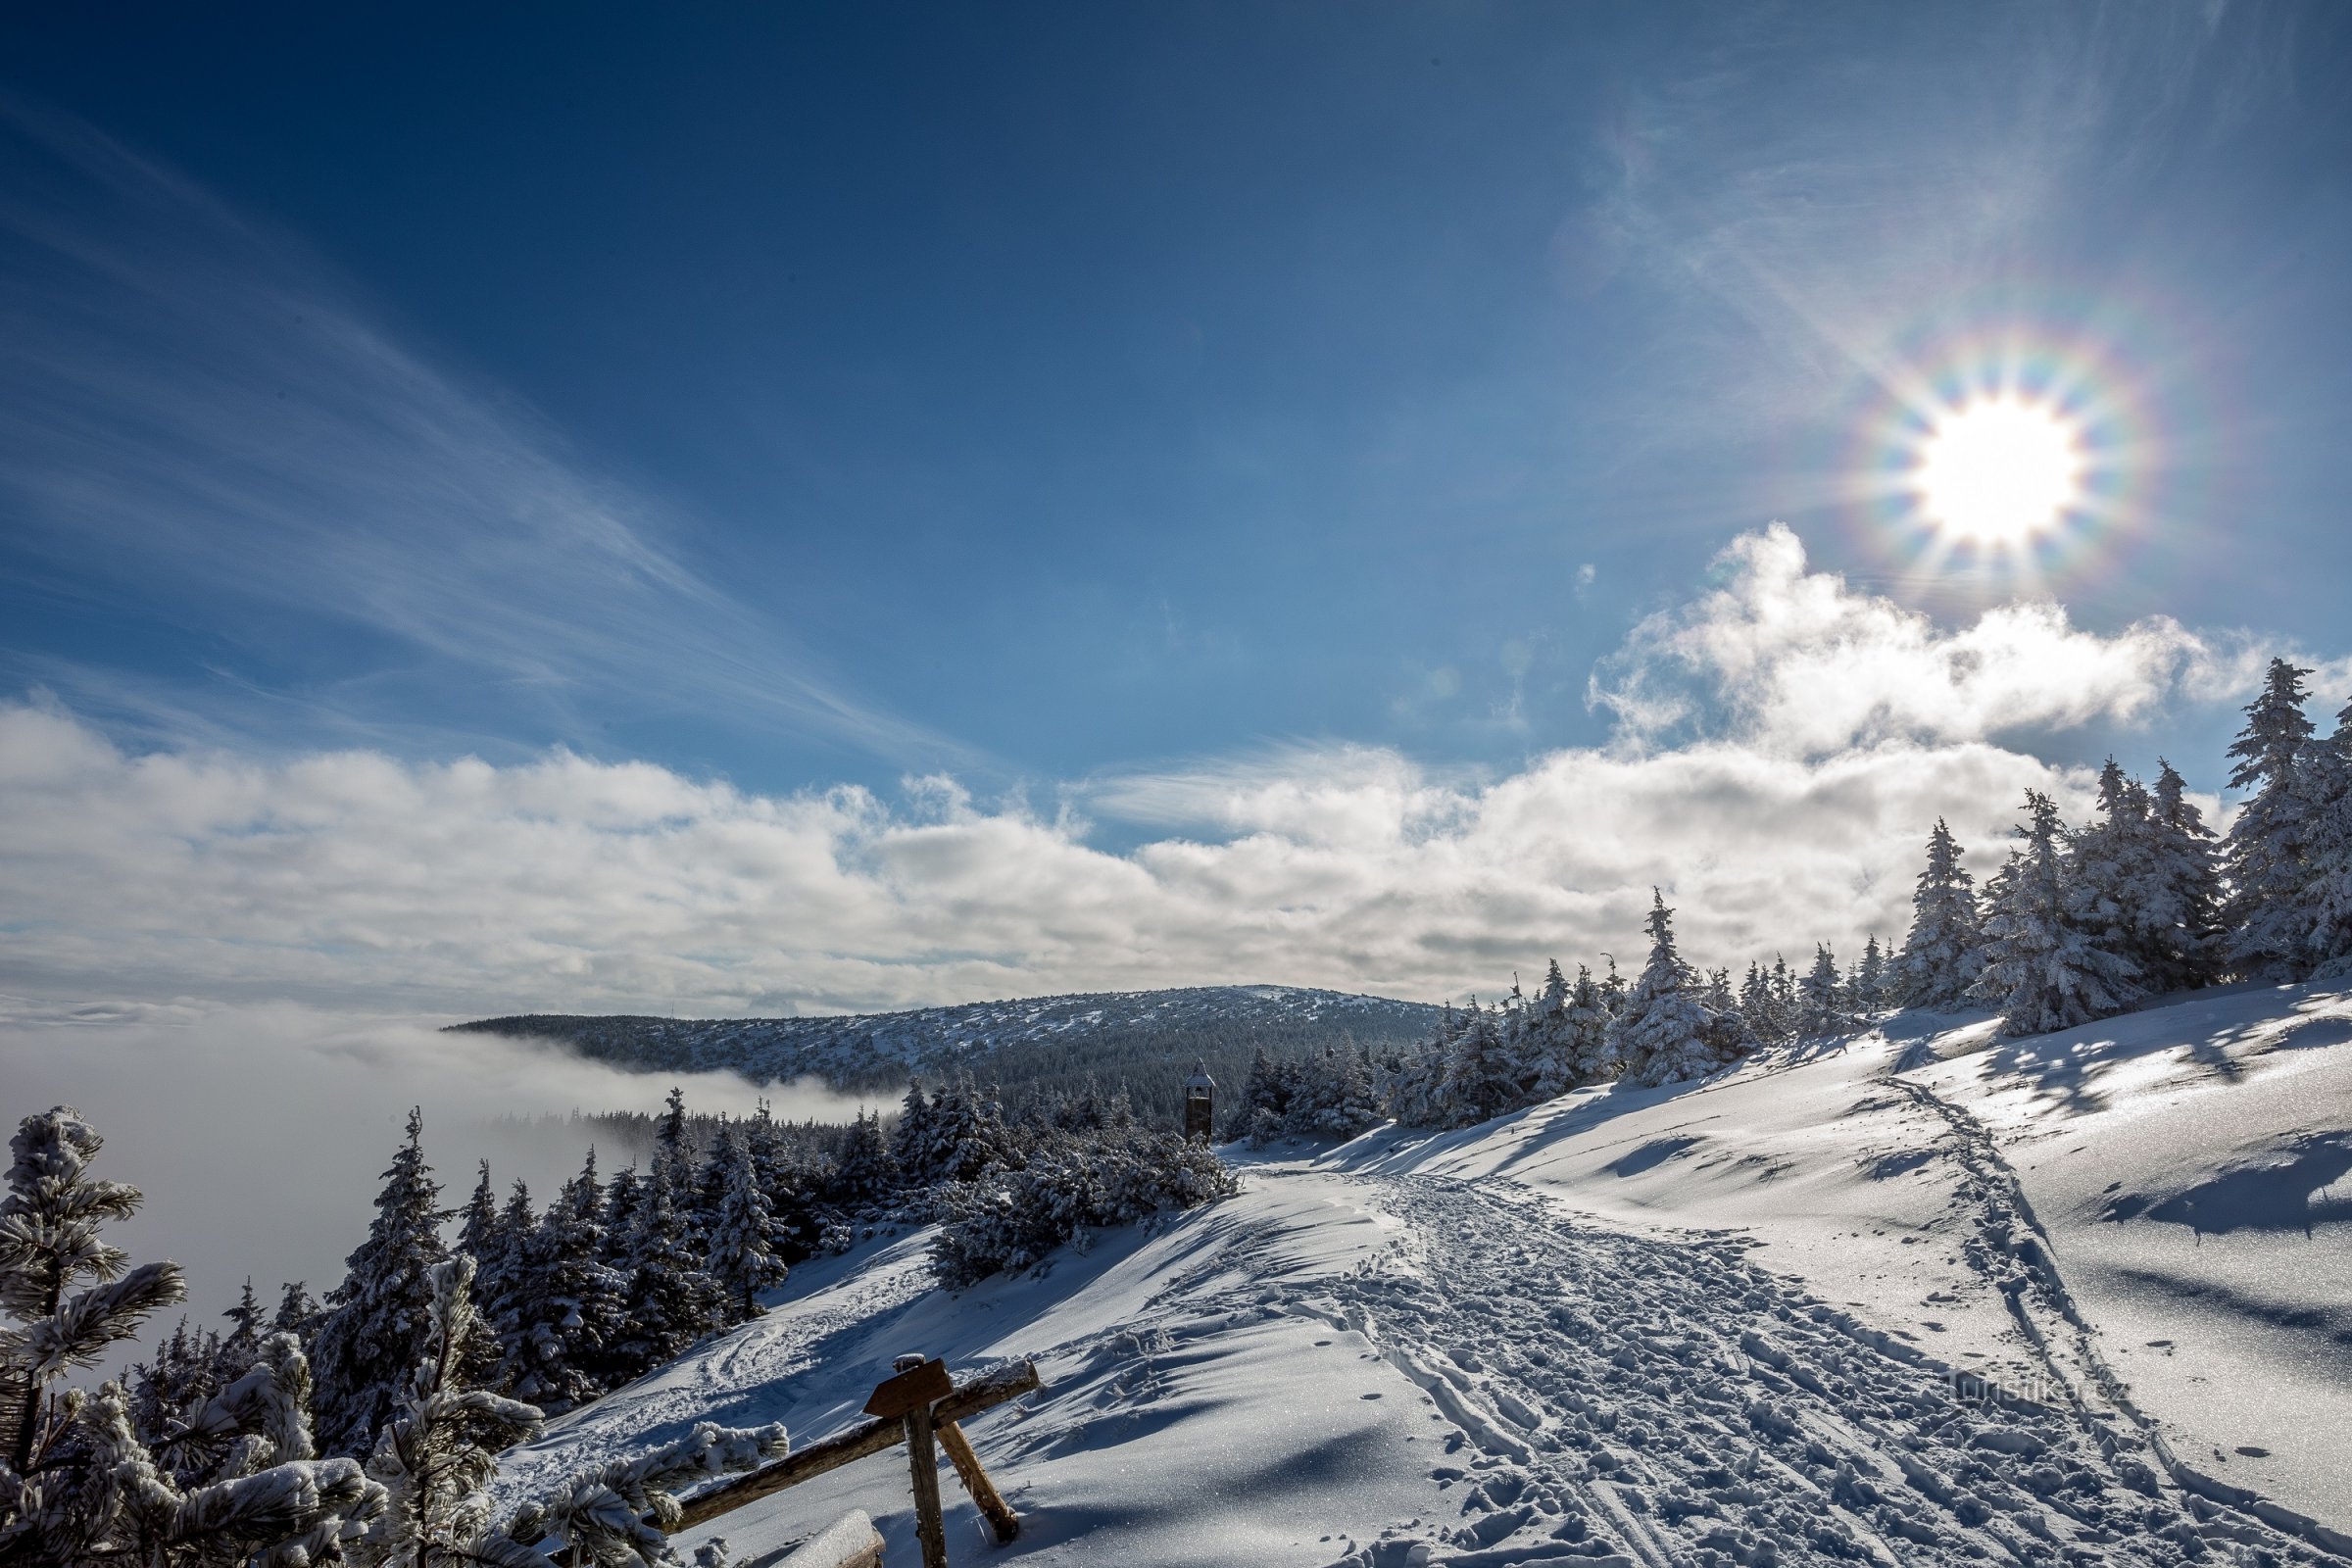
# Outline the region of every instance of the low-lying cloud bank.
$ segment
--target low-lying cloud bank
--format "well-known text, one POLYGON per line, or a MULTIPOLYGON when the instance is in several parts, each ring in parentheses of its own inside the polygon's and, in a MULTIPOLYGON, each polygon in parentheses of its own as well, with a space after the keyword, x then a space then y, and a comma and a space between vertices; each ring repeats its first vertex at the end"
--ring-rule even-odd
POLYGON ((1555 751, 1499 779, 1440 775, 1389 751, 1333 746, 1070 788, 1057 814, 971 800, 952 779, 911 779, 898 801, 849 787, 765 797, 641 762, 600 762, 562 751, 523 765, 405 761, 364 751, 272 760, 196 749, 132 755, 69 711, 35 703, 0 709, 0 900, 13 913, 0 960, 0 987, 75 1004, 271 998, 411 1014, 530 1010, 833 1011, 1060 991, 1267 979, 1431 999, 1493 986, 1512 969, 1634 949, 1652 883, 1666 887, 1693 955, 1719 962, 1814 941, 1900 936, 1925 828, 1944 815, 1988 871, 2023 788, 2049 789, 2079 808, 2088 781, 2002 742, 2015 729, 2147 720, 2175 707, 2233 699, 2259 666, 2259 649, 2152 620, 2109 637, 2070 627, 2055 607, 2008 607, 1955 631, 1806 567, 1795 536, 1779 527, 1742 538, 1717 562, 1718 590, 1643 624, 1595 681, 1624 721, 1612 747, 1555 751), (1163 835, 1122 855, 1089 845, 1089 813, 1158 827, 1163 835))
MULTIPOLYGON (((344 1256, 365 1238, 381 1173, 401 1141, 410 1105, 423 1107, 426 1151, 457 1203, 472 1188, 476 1160, 489 1157, 501 1189, 520 1176, 543 1203, 578 1166, 591 1137, 563 1121, 571 1111, 657 1110, 672 1082, 700 1108, 747 1114, 763 1093, 780 1116, 847 1119, 856 1102, 808 1084, 759 1091, 733 1074, 632 1075, 521 1042, 443 1033, 405 1020, 356 1017, 286 1004, 226 1007, 197 1003, 67 1009, 0 994, 0 1073, 7 1123, 60 1102, 78 1105, 108 1139, 101 1173, 141 1186, 148 1200, 140 1216, 109 1234, 140 1259, 173 1256, 190 1271, 190 1313, 201 1323, 230 1304, 248 1273, 272 1306, 279 1282, 300 1278, 320 1294, 342 1278, 344 1256)), ((607 1141, 598 1155, 607 1175, 638 1154, 607 1141)))

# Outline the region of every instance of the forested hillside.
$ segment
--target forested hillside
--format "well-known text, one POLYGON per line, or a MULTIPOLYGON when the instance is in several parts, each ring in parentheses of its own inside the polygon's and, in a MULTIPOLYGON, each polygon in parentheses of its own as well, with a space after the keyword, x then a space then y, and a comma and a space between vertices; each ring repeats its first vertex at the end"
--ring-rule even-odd
POLYGON ((455 1029, 554 1040, 590 1057, 633 1068, 681 1071, 735 1070, 755 1080, 776 1082, 813 1075, 842 1090, 897 1094, 912 1076, 936 1080, 963 1072, 1000 1088, 1007 1104, 1083 1093, 1090 1078, 1106 1087, 1124 1082, 1138 1114, 1159 1122, 1176 1119, 1184 1077, 1201 1060, 1221 1082, 1239 1085, 1256 1052, 1294 1057, 1329 1048, 1363 1052, 1426 1040, 1443 1014, 1435 1005, 1294 987, 1251 986, 1054 997, 955 1005, 873 1015, 693 1020, 639 1016, 518 1015, 460 1024, 455 1029))

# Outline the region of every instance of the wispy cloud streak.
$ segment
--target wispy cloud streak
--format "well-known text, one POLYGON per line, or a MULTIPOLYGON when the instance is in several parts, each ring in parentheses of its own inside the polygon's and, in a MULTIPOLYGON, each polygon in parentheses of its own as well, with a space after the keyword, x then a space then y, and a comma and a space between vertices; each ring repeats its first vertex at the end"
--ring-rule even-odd
MULTIPOLYGON (((0 186, 0 479, 14 550, 72 593, 114 596, 272 669, 296 664, 304 698, 359 721, 400 712, 382 690, 471 690, 484 711, 530 712, 543 733, 571 733, 587 693, 609 711, 700 715, 906 760, 955 754, 938 739, 855 695, 769 612, 717 586, 680 555, 681 522, 655 502, 585 470, 533 413, 434 366, 394 339, 327 270, 292 242, 248 222, 189 183, 73 121, 18 103, 0 105, 10 179, 0 186), (315 651, 341 642, 340 667, 315 651)), ((99 694, 122 672, 89 674, 19 656, 20 671, 99 694)))

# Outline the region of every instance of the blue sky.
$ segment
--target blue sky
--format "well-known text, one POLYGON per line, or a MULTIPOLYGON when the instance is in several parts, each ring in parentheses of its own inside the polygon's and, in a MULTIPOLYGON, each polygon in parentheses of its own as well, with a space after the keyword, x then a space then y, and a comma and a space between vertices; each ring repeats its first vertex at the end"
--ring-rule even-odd
MULTIPOLYGON (((242 811, 268 819, 318 759, 362 754, 410 781, 477 757, 516 791, 550 754, 786 806, 864 790, 904 828, 984 819, 1156 875, 1152 855, 1291 831, 1272 798, 1405 801, 1389 827, 1419 844, 1557 760, 1711 745, 1786 760, 1788 704, 1691 653, 1711 586, 1837 584, 1820 635, 1965 640, 2009 604, 2064 604, 2071 626, 2155 681, 2083 701, 1922 702, 1795 746, 1805 766, 1880 745, 1999 748, 2027 770, 2170 752, 2210 790, 2249 659, 2275 649, 2342 657, 2352 122, 2340 102, 2352 32, 2328 6, 1589 6, 824 8, 60 8, 13 23, 0 88, 0 676, 36 744, 115 777, 159 757, 261 781, 242 811), (2026 575, 1954 570, 1853 498, 1867 429, 1940 336, 2009 328, 2085 343, 2132 429, 2128 504, 2026 575), (1676 680, 1679 728, 1612 700, 1676 680)), ((1675 843, 1584 863, 1554 900, 1382 959, 1343 941, 1287 974, 1231 975, 1259 952, 1126 932, 1090 951, 1054 921, 978 939, 816 943, 852 969, 743 975, 707 932, 662 959, 728 970, 712 1004, 855 1004, 1115 978, 1142 949, 1181 951, 1147 978, 1313 978, 1423 995, 1633 911, 1675 843)), ((1866 916, 1830 900, 1721 918, 1727 951, 1798 914, 1840 936, 1895 916, 1880 866, 1866 916)), ((491 990, 563 1003, 570 970, 519 956, 491 990)), ((271 940, 317 962, 373 940, 290 920, 271 940)), ((76 906, 32 922, 96 950, 128 916, 76 906)), ((1266 883, 1218 894, 1276 917, 1304 895, 1266 883)), ((607 1000, 687 982, 640 975, 579 990, 607 1000)), ((1775 618, 1736 594, 1715 608, 1750 630, 1775 618)), ((66 944, 14 978, 76 973, 66 944)))

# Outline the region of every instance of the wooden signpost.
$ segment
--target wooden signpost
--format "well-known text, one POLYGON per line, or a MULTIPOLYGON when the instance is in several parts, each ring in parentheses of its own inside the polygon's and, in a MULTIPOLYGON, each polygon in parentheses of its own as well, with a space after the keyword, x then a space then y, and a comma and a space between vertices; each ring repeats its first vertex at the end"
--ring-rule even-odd
POLYGON ((1020 1521, 987 1476, 958 1423, 1040 1387, 1034 1364, 1020 1361, 958 1388, 941 1361, 917 1355, 899 1357, 892 1377, 876 1387, 865 1405, 869 1421, 686 1499, 674 1531, 685 1530, 852 1461, 906 1444, 923 1568, 948 1568, 938 1473, 937 1448, 945 1447, 959 1479, 1002 1544, 1016 1539, 1020 1521))

